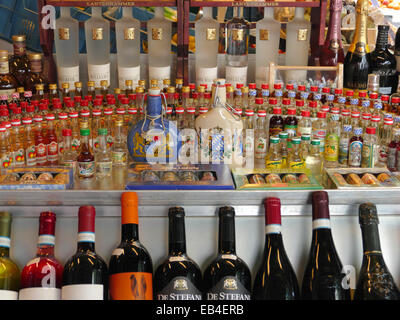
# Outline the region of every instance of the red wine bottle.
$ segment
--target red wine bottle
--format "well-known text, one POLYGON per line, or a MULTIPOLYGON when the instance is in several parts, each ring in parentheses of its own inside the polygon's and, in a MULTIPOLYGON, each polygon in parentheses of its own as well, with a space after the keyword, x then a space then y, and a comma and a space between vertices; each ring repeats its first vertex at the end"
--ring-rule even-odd
POLYGON ((202 300, 202 274, 200 268, 191 258, 187 256, 186 249, 185 222, 185 213, 183 208, 179 207, 169 208, 169 254, 167 258, 156 270, 154 277, 154 297, 158 300, 202 300))
POLYGON ((320 66, 335 66, 339 63, 344 63, 344 54, 343 47, 341 39, 341 22, 342 0, 332 0, 330 4, 330 17, 327 35, 324 44, 321 49, 320 56, 320 66))
POLYGON ((254 282, 253 293, 253 299, 258 300, 294 300, 300 298, 300 292, 296 275, 289 260, 284 247, 281 231, 281 204, 279 198, 268 198, 264 201, 265 211, 266 238, 263 261, 258 271, 254 282))
POLYGON ((152 260, 148 252, 139 240, 138 223, 138 201, 137 194, 133 192, 127 192, 122 194, 121 203, 122 214, 121 219, 122 225, 121 242, 113 252, 110 261, 109 267, 110 297, 111 300, 153 300, 153 269, 152 260))
POLYGON ((378 227, 379 221, 375 204, 369 203, 365 203, 360 205, 359 210, 359 221, 362 233, 363 245, 363 251, 364 251, 361 269, 354 296, 354 300, 400 300, 400 292, 388 268, 385 263, 382 253, 380 243, 378 227))
POLYGON ((235 236, 235 210, 231 207, 227 206, 219 209, 219 228, 218 255, 205 270, 204 275, 204 289, 205 291, 204 300, 250 300, 251 296, 251 273, 246 263, 236 255, 235 236))
POLYGON ((343 284, 346 276, 342 270, 342 264, 337 253, 334 243, 331 231, 329 210, 328 195, 326 191, 317 191, 312 194, 312 207, 313 227, 312 242, 307 265, 305 271, 302 284, 302 299, 309 300, 346 300, 350 299, 350 290, 343 284))
POLYGON ((61 295, 62 300, 107 300, 108 296, 108 274, 106 262, 95 252, 95 208, 91 206, 84 206, 79 208, 78 240, 77 251, 65 264, 63 275, 63 283, 61 295))
POLYGON ((63 271, 63 267, 54 255, 55 239, 55 231, 56 215, 52 212, 41 212, 39 220, 39 236, 36 257, 32 260, 28 262, 22 271, 21 278, 21 289, 19 293, 19 300, 59 300, 61 297, 61 290, 63 271))

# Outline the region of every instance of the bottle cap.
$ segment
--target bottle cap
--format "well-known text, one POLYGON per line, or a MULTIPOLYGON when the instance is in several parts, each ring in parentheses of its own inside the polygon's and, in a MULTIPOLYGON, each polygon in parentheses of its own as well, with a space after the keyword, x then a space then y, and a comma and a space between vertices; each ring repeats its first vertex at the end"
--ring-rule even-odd
POLYGON ((267 90, 268 88, 269 90, 269 84, 265 83, 261 84, 261 89, 267 90))
POLYGON ((326 112, 319 111, 318 113, 317 111, 317 118, 326 118, 326 112))
POLYGON ((136 193, 134 192, 124 192, 121 197, 121 207, 122 211, 121 220, 122 224, 138 224, 138 197, 136 193))
POLYGON ((304 117, 310 117, 310 110, 302 110, 301 112, 301 116, 304 117))
POLYGON ((264 99, 262 98, 256 98, 255 101, 256 104, 261 105, 264 103, 264 99))
POLYGON ((290 83, 289 82, 286 86, 286 90, 293 90, 294 88, 294 84, 290 83))
POLYGON ((311 145, 315 146, 319 146, 321 142, 319 139, 314 139, 311 141, 311 145))
POLYGON ((301 136, 301 140, 304 141, 312 140, 311 139, 311 135, 309 134, 304 134, 301 136))
POLYGON ((282 83, 275 83, 274 85, 274 89, 277 90, 281 90, 282 88, 282 83))
POLYGON ((330 88, 328 87, 324 87, 322 90, 323 93, 330 93, 330 88))
POLYGON ((375 134, 376 132, 376 128, 374 127, 367 127, 366 129, 366 133, 369 134, 375 134))
POLYGON ((248 87, 250 87, 248 88, 253 90, 256 89, 256 83, 249 83, 248 87))
POLYGON ((98 130, 98 134, 100 135, 104 135, 104 136, 108 134, 108 132, 107 128, 99 128, 98 130))
POLYGON ((273 110, 273 114, 282 114, 282 112, 281 107, 274 107, 273 110))
POLYGON ((294 137, 291 139, 291 143, 295 145, 297 145, 301 143, 301 139, 298 137, 294 137))
POLYGON ((63 129, 62 131, 62 135, 65 136, 71 136, 72 134, 72 130, 70 129, 63 129))
POLYGON ((296 109, 294 108, 288 108, 287 113, 289 115, 296 115, 296 109))
POLYGON ((400 101, 400 97, 394 96, 396 97, 392 97, 392 102, 391 100, 392 104, 399 103, 400 101))
POLYGON ((346 97, 350 97, 354 96, 354 91, 352 90, 347 90, 346 95, 346 97))
POLYGON ((367 96, 367 92, 365 91, 359 91, 358 94, 359 97, 365 98, 367 96))
POLYGON ((303 107, 304 105, 304 100, 296 100, 296 106, 299 107, 303 107))
POLYGON ((306 86, 304 85, 298 85, 298 91, 305 91, 306 90, 306 86))
POLYGON ((284 131, 283 131, 279 133, 279 139, 287 139, 288 137, 288 133, 284 131))
POLYGON ((81 130, 80 128, 80 135, 83 136, 89 136, 90 134, 90 129, 86 128, 82 128, 81 130))
POLYGON ((312 108, 316 108, 317 106, 317 102, 315 101, 309 101, 309 107, 312 108))
POLYGON ((235 215, 235 211, 233 207, 229 206, 226 206, 219 208, 219 217, 234 217, 235 215))
POLYGON ((278 104, 277 103, 277 99, 275 98, 270 98, 269 100, 269 104, 274 105, 278 104))
POLYGON ((95 232, 95 214, 96 216, 95 208, 92 206, 83 206, 79 208, 79 210, 78 217, 79 215, 78 224, 78 232, 95 232))
POLYGON ((248 109, 246 110, 245 111, 245 115, 248 116, 254 116, 254 111, 252 109, 248 109))
POLYGON ((329 208, 329 202, 328 193, 325 191, 317 191, 312 193, 312 212, 313 220, 320 219, 330 219, 329 208))
MULTIPOLYGON (((372 91, 377 92, 379 88, 380 75, 373 73, 370 74, 368 74, 368 80, 367 85, 368 91, 372 91)), ((370 96, 371 98, 371 93, 370 96)), ((373 99, 375 99, 374 97, 373 99)), ((376 97, 377 99, 377 96, 376 97)))
POLYGON ((265 224, 268 225, 274 224, 279 225, 281 225, 281 203, 279 198, 271 197, 270 198, 266 198, 264 201, 265 213, 265 224))
POLYGON ((264 110, 259 110, 257 113, 258 117, 266 117, 266 111, 264 110))
POLYGON ((279 143, 279 138, 275 136, 271 136, 270 139, 270 143, 274 144, 279 143))
POLYGON ((181 218, 185 217, 185 212, 183 208, 181 207, 171 207, 173 208, 169 208, 168 215, 169 218, 173 218, 176 217, 181 218))
POLYGON ((389 96, 387 95, 381 95, 381 101, 385 101, 385 102, 389 101, 389 96))
POLYGON ((316 86, 311 86, 310 89, 311 92, 317 92, 318 91, 318 87, 316 86))
POLYGON ((341 95, 343 91, 341 90, 343 89, 338 89, 337 87, 334 91, 335 95, 341 95))
POLYGON ((39 235, 55 235, 55 229, 56 217, 55 213, 51 212, 43 212, 40 214, 39 223, 39 235))
POLYGON ((353 118, 357 118, 360 117, 360 112, 358 111, 352 111, 351 114, 352 119, 353 118))
POLYGON ((360 205, 359 210, 359 221, 360 225, 362 225, 379 224, 379 220, 376 207, 373 203, 364 203, 360 205))

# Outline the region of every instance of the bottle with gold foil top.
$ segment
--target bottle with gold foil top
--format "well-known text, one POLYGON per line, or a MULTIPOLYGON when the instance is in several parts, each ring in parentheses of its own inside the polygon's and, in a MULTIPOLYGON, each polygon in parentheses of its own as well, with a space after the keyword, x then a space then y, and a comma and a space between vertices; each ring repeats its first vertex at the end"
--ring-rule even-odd
POLYGON ((26 78, 25 85, 25 90, 33 91, 32 92, 34 96, 36 93, 36 86, 41 83, 44 87, 44 92, 47 93, 48 91, 48 84, 42 72, 42 54, 38 53, 31 53, 28 55, 29 61, 29 68, 30 72, 28 74, 26 78))
POLYGON ((10 70, 11 74, 15 77, 17 81, 19 86, 23 87, 25 83, 26 76, 29 71, 29 62, 26 51, 26 35, 14 35, 12 38, 14 50, 14 54, 10 61, 10 70))
POLYGON ((366 90, 368 82, 368 75, 371 63, 370 55, 370 51, 367 40, 367 25, 369 1, 367 0, 361 0, 357 2, 356 9, 356 27, 354 36, 345 58, 344 65, 344 87, 348 89, 359 90, 366 90))
POLYGON ((7 96, 9 101, 11 100, 11 96, 16 90, 18 86, 18 83, 15 77, 10 74, 9 66, 9 62, 8 51, 4 50, 0 50, 0 95, 3 96, 3 95, 7 96))

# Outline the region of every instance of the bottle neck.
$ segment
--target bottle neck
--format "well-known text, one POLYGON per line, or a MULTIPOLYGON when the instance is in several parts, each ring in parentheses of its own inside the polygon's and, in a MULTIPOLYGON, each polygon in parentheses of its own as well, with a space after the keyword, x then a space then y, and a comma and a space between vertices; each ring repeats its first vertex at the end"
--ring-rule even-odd
POLYGON ((121 238, 122 242, 128 242, 139 241, 138 226, 137 224, 123 224, 122 227, 121 238))
POLYGON ((123 17, 126 18, 131 18, 132 16, 132 8, 130 7, 123 7, 123 17))
POLYGON ((274 17, 274 10, 273 8, 265 7, 264 10, 264 18, 267 19, 273 19, 274 17))
POLYGON ((358 51, 356 52, 362 54, 370 52, 369 51, 367 43, 367 29, 368 7, 368 0, 361 0, 357 3, 356 12, 356 24, 355 33, 352 42, 348 50, 352 52, 358 51), (360 46, 361 45, 365 47, 365 52, 361 47, 356 50, 356 46, 360 46))
POLYGON ((0 247, 0 257, 4 257, 8 258, 10 253, 10 248, 6 247, 0 247))
POLYGON ((64 146, 63 145, 64 149, 64 152, 69 151, 71 148, 71 136, 64 136, 63 142, 64 146))
POLYGON ((184 216, 178 217, 174 216, 176 217, 170 217, 169 220, 169 254, 172 255, 181 255, 186 253, 186 242, 185 231, 184 216))
POLYGON ((295 10, 295 14, 294 19, 297 20, 304 20, 304 8, 300 7, 297 7, 295 10))
POLYGON ((342 0, 335 0, 337 1, 332 1, 330 9, 330 17, 327 36, 326 41, 330 43, 333 40, 337 40, 340 44, 341 42, 341 18, 342 4, 342 0))
POLYGON ((102 7, 92 7, 92 17, 101 18, 102 18, 102 7))
POLYGON ((60 10, 60 16, 63 17, 67 18, 71 17, 70 12, 70 7, 61 7, 60 10))
POLYGON ((219 249, 218 249, 220 254, 235 254, 236 250, 235 245, 235 229, 234 218, 233 216, 229 217, 227 216, 223 216, 225 217, 220 217, 219 226, 219 249))
POLYGON ((37 248, 37 257, 44 256, 54 256, 54 245, 43 244, 39 244, 37 248))
POLYGON ((208 18, 213 18, 212 15, 212 7, 203 7, 203 17, 208 18))
POLYGON ((386 49, 388 45, 388 30, 379 30, 376 42, 376 49, 386 49))
POLYGON ((107 151, 107 145, 106 136, 104 135, 100 135, 99 138, 99 149, 102 151, 107 151))
POLYGON ((164 8, 162 7, 156 7, 155 10, 155 17, 160 18, 164 18, 164 8))
POLYGON ((95 250, 95 242, 78 242, 77 246, 77 250, 80 251, 90 251, 94 252, 95 250))
POLYGON ((361 225, 363 244, 364 255, 371 254, 381 254, 380 238, 379 237, 378 225, 375 223, 365 225, 361 225))

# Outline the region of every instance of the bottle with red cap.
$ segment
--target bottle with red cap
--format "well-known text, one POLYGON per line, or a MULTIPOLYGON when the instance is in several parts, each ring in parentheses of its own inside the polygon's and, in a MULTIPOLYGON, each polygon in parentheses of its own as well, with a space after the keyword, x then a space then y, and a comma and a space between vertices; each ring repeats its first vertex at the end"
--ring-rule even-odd
POLYGON ((315 101, 309 101, 308 104, 308 108, 310 111, 310 118, 312 122, 318 121, 316 120, 318 119, 317 116, 318 110, 317 106, 317 102, 315 101))
POLYGON ((2 171, 10 168, 11 163, 10 159, 12 158, 11 148, 9 142, 9 141, 6 137, 6 129, 5 125, 1 124, 0 127, 0 163, 1 167, 0 170, 2 171))
POLYGON ((70 112, 69 115, 69 119, 70 127, 72 131, 72 149, 76 151, 78 151, 80 146, 80 130, 79 126, 78 113, 76 112, 70 112))
POLYGON ((271 98, 270 101, 270 105, 273 106, 273 115, 270 119, 269 124, 269 136, 277 136, 280 132, 284 130, 284 120, 283 120, 281 107, 276 106, 277 101, 276 98, 271 98))
POLYGON ((22 123, 24 127, 25 137, 24 141, 25 157, 25 161, 27 166, 35 166, 36 164, 36 154, 35 145, 34 130, 32 124, 32 119, 27 117, 26 117, 22 119, 22 123))
POLYGON ((350 287, 343 285, 343 280, 347 277, 343 272, 343 266, 336 250, 331 230, 328 193, 324 191, 317 191, 312 193, 312 225, 313 231, 310 252, 303 278, 301 291, 303 300, 350 300, 350 287))
MULTIPOLYGON (((256 161, 260 159, 263 164, 265 164, 265 159, 267 154, 268 146, 268 138, 266 128, 266 115, 267 115, 265 110, 259 109, 257 113, 258 118, 257 118, 255 127, 254 140, 255 157, 256 161)), ((256 103, 258 99, 259 104, 260 103, 264 102, 262 98, 256 98, 256 103)))
POLYGON ((384 119, 384 124, 381 135, 379 141, 378 161, 377 166, 382 167, 387 167, 389 147, 389 145, 391 141, 392 135, 393 119, 389 117, 388 117, 384 119))
POLYGON ((391 99, 391 104, 390 111, 393 113, 397 115, 400 114, 400 96, 392 96, 391 99))
POLYGON ((356 110, 352 110, 354 111, 351 111, 351 120, 350 124, 351 124, 353 128, 359 127, 360 126, 361 128, 360 119, 360 112, 356 110))
POLYGON ((43 133, 42 121, 43 121, 42 117, 40 115, 36 115, 33 120, 34 122, 35 127, 34 132, 35 143, 36 159, 36 165, 39 166, 45 166, 47 161, 47 151, 45 137, 43 133))
POLYGON ((298 85, 297 88, 296 96, 296 100, 303 100, 305 104, 308 99, 309 94, 306 90, 306 86, 304 85, 298 85))
POLYGON ((360 125, 363 129, 363 131, 370 125, 371 117, 371 113, 369 112, 363 112, 361 115, 360 125))
POLYGON ((61 296, 61 291, 63 272, 63 267, 55 257, 54 253, 55 241, 55 235, 56 215, 52 212, 41 212, 39 220, 39 234, 36 257, 28 262, 23 269, 21 275, 21 284, 19 294, 19 300, 60 300, 61 296))
POLYGON ((110 300, 153 300, 153 267, 152 260, 148 252, 139 240, 138 199, 136 192, 124 192, 121 198, 121 211, 122 209, 121 220, 122 227, 121 236, 121 242, 113 252, 110 260, 109 267, 110 300))
POLYGON ((76 151, 77 150, 73 150, 72 145, 72 130, 67 128, 66 128, 62 130, 62 146, 60 150, 60 163, 62 166, 66 166, 72 168, 74 175, 75 175, 77 167, 77 159, 78 155, 76 151))
POLYGON ((317 104, 317 109, 319 110, 322 105, 321 99, 322 97, 321 92, 320 94, 318 86, 311 86, 310 89, 310 94, 308 98, 309 101, 315 101, 317 104))
POLYGON ((283 95, 283 89, 282 91, 283 84, 281 83, 275 83, 273 86, 274 90, 271 95, 272 98, 276 98, 277 100, 277 101, 278 106, 281 102, 283 95))
POLYGON ((297 134, 298 121, 296 115, 296 109, 294 108, 288 108, 287 111, 287 116, 284 120, 284 131, 288 133, 288 148, 291 149, 291 138, 295 137, 297 134))
MULTIPOLYGON (((310 135, 312 134, 312 123, 310 117, 310 111, 311 110, 305 109, 301 111, 301 118, 297 126, 297 136, 310 135)), ((297 103, 299 101, 298 99, 297 103)))
POLYGON ((84 206, 79 208, 78 219, 78 228, 77 251, 67 262, 64 267, 61 295, 62 300, 108 300, 108 268, 103 258, 98 255, 95 250, 95 208, 91 206, 84 206))
POLYGON ((56 130, 57 138, 59 149, 59 155, 63 154, 62 153, 63 147, 63 140, 62 131, 64 128, 68 128, 70 127, 68 119, 68 114, 63 112, 60 112, 58 115, 58 120, 56 123, 56 130))
POLYGON ((104 116, 103 127, 107 129, 108 133, 107 138, 107 145, 110 149, 111 148, 114 142, 113 130, 114 128, 114 122, 113 113, 114 115, 113 109, 109 108, 105 108, 107 109, 104 109, 104 116))
POLYGON ((57 165, 58 163, 58 143, 55 125, 55 116, 52 114, 48 114, 46 117, 47 122, 48 122, 46 130, 46 137, 45 137, 47 153, 47 164, 52 165, 57 165))
POLYGON ((366 168, 373 168, 377 165, 378 161, 379 151, 378 138, 376 134, 376 128, 374 127, 367 127, 365 133, 363 137, 362 156, 361 163, 361 167, 366 168))
POLYGON ((259 95, 259 97, 263 98, 265 107, 268 103, 268 100, 270 96, 269 84, 267 83, 262 83, 261 85, 261 89, 259 95))
POLYGON ((281 206, 280 199, 271 197, 264 200, 265 216, 265 244, 262 263, 257 272, 254 282, 252 297, 255 300, 296 300, 300 299, 300 291, 297 278, 291 263, 287 255, 283 242, 281 220, 281 206))
POLYGON ((25 159, 24 138, 24 131, 22 126, 21 125, 21 121, 18 119, 11 121, 12 128, 11 139, 11 143, 13 158, 13 166, 16 167, 21 167, 25 165, 25 159))
POLYGON ((234 105, 236 108, 238 107, 243 109, 243 102, 242 95, 242 91, 241 89, 245 86, 241 83, 237 83, 235 92, 234 93, 234 105))
POLYGON ((256 83, 249 83, 248 88, 249 89, 248 96, 249 106, 250 108, 254 108, 255 104, 255 100, 257 96, 257 92, 256 83))
POLYGON ((329 119, 326 136, 325 137, 324 162, 324 166, 328 168, 338 167, 339 151, 339 147, 341 131, 341 127, 339 119, 339 108, 334 107, 329 115, 329 119))
POLYGON ((327 128, 326 113, 318 110, 317 115, 317 120, 312 123, 312 139, 318 139, 321 141, 320 148, 321 153, 323 153, 325 149, 325 139, 327 131, 327 128))

